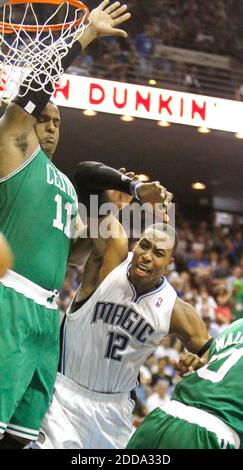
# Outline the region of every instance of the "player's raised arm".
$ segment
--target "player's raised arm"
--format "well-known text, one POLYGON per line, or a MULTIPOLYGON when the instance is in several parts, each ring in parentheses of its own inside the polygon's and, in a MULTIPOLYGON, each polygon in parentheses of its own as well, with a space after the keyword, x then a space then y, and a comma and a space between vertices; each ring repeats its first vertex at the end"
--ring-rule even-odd
POLYGON ((104 0, 98 7, 91 11, 89 16, 90 24, 88 28, 87 27, 79 40, 83 50, 93 41, 98 37, 107 36, 115 36, 127 38, 127 34, 125 30, 124 30, 117 27, 130 19, 131 15, 127 10, 127 5, 122 5, 118 1, 111 4, 109 0, 104 0))
MULTIPOLYGON (((57 80, 55 66, 50 73, 53 77, 46 83, 44 90, 39 90, 39 81, 46 82, 46 73, 41 71, 38 80, 30 75, 25 80, 20 87, 19 94, 7 108, 3 117, 0 121, 0 178, 7 176, 21 166, 23 162, 29 158, 37 147, 39 142, 34 130, 36 119, 42 112, 46 106, 54 89, 54 85, 57 80), (28 87, 27 93, 22 92, 28 87), (43 72, 43 81, 41 74, 43 72)), ((125 31, 118 28, 118 26, 126 21, 130 18, 126 5, 121 6, 119 2, 109 5, 109 0, 104 0, 96 9, 92 10, 89 17, 90 21, 79 40, 75 40, 72 46, 64 56, 60 59, 63 72, 71 65, 73 61, 92 41, 101 36, 121 36, 126 37, 125 31)), ((51 56, 46 64, 42 64, 42 71, 50 68, 51 56)), ((54 59, 56 60, 56 51, 54 59)))
POLYGON ((102 282, 108 274, 122 262, 126 259, 128 252, 128 246, 127 237, 124 230, 116 218, 111 213, 105 217, 99 216, 101 205, 110 202, 106 191, 112 189, 139 199, 141 203, 162 203, 173 196, 161 186, 159 182, 147 183, 141 183, 114 169, 98 162, 83 162, 78 165, 75 174, 75 180, 79 201, 85 205, 88 211, 88 216, 91 221, 90 230, 90 237, 93 243, 93 250, 85 271, 84 280, 81 289, 86 294, 81 296, 82 298, 90 294, 90 285, 96 288, 98 283, 102 282), (92 223, 95 222, 99 228, 97 237, 92 237, 92 223), (93 200, 99 206, 92 209, 92 196, 97 196, 93 200), (93 215, 99 218, 95 221, 92 217, 93 215))

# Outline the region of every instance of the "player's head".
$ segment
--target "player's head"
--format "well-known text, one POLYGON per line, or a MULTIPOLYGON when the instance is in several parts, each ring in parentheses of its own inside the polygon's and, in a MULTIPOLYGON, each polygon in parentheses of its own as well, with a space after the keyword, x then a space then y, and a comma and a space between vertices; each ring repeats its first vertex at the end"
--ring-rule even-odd
POLYGON ((171 226, 163 224, 156 224, 149 227, 145 230, 133 251, 133 257, 130 272, 130 277, 137 290, 146 292, 154 288, 159 285, 161 276, 166 274, 169 264, 174 263, 174 258, 173 257, 177 247, 178 241, 178 236, 175 230, 171 226))
POLYGON ((60 116, 59 111, 57 107, 53 102, 49 102, 44 109, 37 119, 35 126, 35 131, 41 147, 48 156, 51 161, 52 159, 58 143, 59 138, 60 116))

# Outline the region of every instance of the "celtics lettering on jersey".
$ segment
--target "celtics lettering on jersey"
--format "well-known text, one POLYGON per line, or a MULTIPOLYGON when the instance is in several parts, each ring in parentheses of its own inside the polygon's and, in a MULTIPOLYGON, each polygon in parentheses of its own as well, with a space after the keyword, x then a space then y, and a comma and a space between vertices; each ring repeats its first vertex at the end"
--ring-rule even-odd
POLYGON ((56 194, 54 199, 56 203, 56 216, 53 220, 53 227, 63 232, 69 238, 73 237, 75 229, 75 219, 73 219, 73 215, 77 216, 76 215, 76 210, 77 198, 76 193, 73 186, 66 176, 63 174, 52 165, 47 163, 47 180, 48 184, 53 185, 58 188, 63 192, 67 194, 71 197, 75 204, 69 202, 63 203, 63 198, 60 194, 56 194))
POLYGON ((14 271, 46 289, 51 290, 59 289, 63 283, 68 259, 75 227, 76 218, 78 209, 76 193, 71 183, 50 161, 42 149, 38 148, 30 158, 19 168, 9 176, 0 180, 0 228, 8 240, 15 256, 15 262, 14 271))

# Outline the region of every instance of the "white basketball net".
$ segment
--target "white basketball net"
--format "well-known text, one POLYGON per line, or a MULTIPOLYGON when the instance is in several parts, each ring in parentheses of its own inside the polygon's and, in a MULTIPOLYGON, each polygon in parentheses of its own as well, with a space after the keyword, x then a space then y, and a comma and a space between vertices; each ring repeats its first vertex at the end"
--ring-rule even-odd
POLYGON ((36 10, 36 4, 29 3, 22 5, 21 21, 19 18, 20 7, 18 5, 18 25, 21 25, 19 30, 16 29, 16 5, 5 5, 0 11, 1 15, 0 19, 4 24, 4 28, 0 35, 0 100, 8 103, 18 94, 23 97, 30 89, 37 91, 44 90, 51 95, 46 86, 51 82, 53 85, 53 90, 55 85, 64 71, 61 65, 61 59, 66 55, 76 39, 82 35, 84 30, 88 25, 87 15, 79 9, 72 6, 67 2, 58 5, 53 5, 53 13, 45 22, 40 25, 36 10), (48 25, 64 23, 59 32, 54 32, 48 25), (24 29, 27 24, 36 26, 36 32, 28 32, 24 29), (9 23, 14 31, 10 34, 6 34, 5 22, 9 23), (30 85, 33 79, 35 80, 35 89, 30 85), (18 87, 25 82, 21 89, 21 93, 18 87), (78 25, 76 21, 82 18, 81 22, 78 25), (63 26, 68 23, 68 28, 63 26))

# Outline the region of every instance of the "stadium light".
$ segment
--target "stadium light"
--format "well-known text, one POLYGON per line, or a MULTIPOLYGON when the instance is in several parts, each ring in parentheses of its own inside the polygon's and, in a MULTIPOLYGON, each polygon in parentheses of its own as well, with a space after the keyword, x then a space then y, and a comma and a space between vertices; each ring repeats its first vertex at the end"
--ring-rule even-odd
POLYGON ((161 127, 167 128, 171 126, 171 123, 170 123, 166 121, 162 120, 163 121, 159 121, 158 120, 157 125, 161 127))
POLYGON ((243 139, 243 131, 241 131, 237 133, 236 132, 235 137, 238 139, 243 139))
POLYGON ((83 112, 84 115, 89 117, 93 117, 97 115, 97 112, 93 110, 89 109, 85 110, 83 112))
POLYGON ((205 127, 199 127, 198 130, 199 133, 204 134, 208 134, 212 131, 211 130, 205 127))
POLYGON ((155 86, 157 83, 157 81, 153 79, 150 79, 148 83, 153 86, 155 86))
POLYGON ((206 190, 207 186, 203 183, 199 182, 196 182, 192 184, 192 188, 195 190, 200 190, 198 191, 206 190))
POLYGON ((130 122, 134 121, 134 117, 127 115, 122 115, 120 119, 125 122, 130 122))

